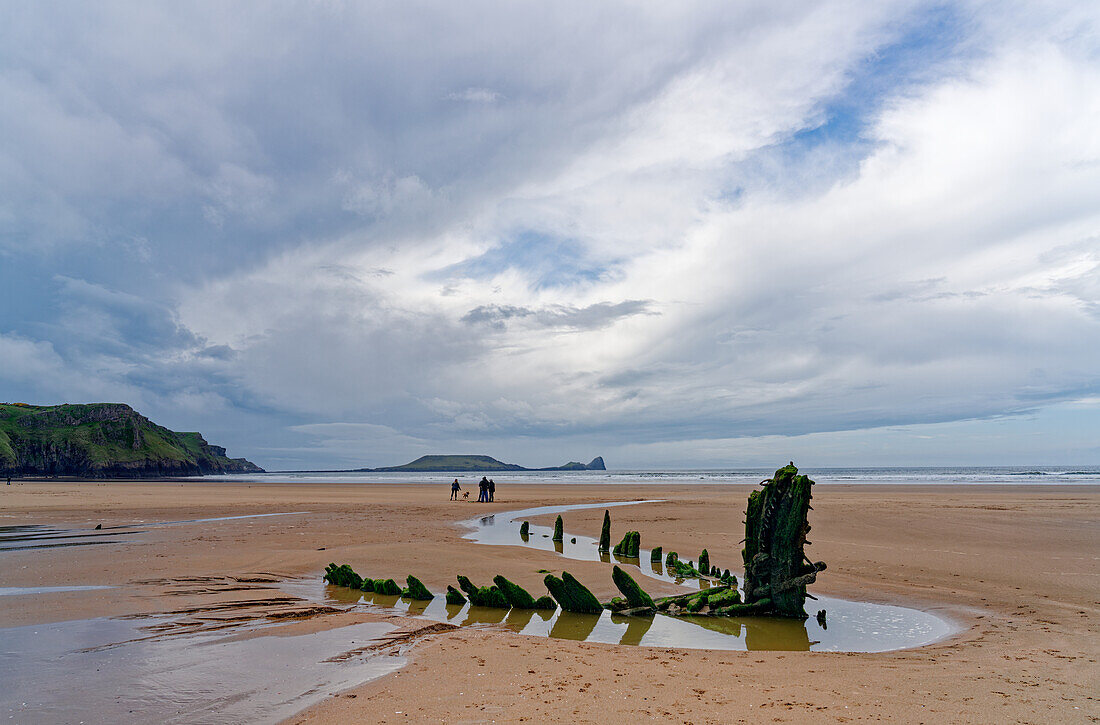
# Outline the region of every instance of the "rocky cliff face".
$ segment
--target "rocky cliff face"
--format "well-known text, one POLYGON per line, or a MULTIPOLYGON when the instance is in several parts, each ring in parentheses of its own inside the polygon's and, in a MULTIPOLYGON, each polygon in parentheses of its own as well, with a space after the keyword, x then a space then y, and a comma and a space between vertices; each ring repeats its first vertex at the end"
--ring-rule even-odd
POLYGON ((0 404, 0 476, 47 475, 97 477, 145 477, 184 476, 219 473, 262 472, 260 468, 243 458, 229 459, 224 448, 208 444, 199 433, 179 433, 155 424, 125 404, 104 403, 80 405, 34 406, 23 404, 0 404))

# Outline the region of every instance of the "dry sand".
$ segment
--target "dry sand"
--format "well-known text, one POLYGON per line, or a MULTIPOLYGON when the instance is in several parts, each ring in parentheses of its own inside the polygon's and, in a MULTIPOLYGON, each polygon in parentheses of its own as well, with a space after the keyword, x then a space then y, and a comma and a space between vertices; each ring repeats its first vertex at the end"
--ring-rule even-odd
MULTIPOLYGON (((813 592, 932 610, 959 623, 960 634, 939 644, 893 653, 725 652, 627 647, 531 638, 491 628, 447 629, 419 619, 403 622, 411 663, 399 672, 328 700, 292 719, 295 723, 568 721, 610 723, 644 720, 701 723, 760 722, 1095 722, 1100 720, 1100 486, 856 486, 828 485, 815 489, 811 557, 829 562, 813 592)), ((317 577, 329 561, 347 562, 378 577, 417 574, 432 590, 441 591, 461 572, 480 582, 499 572, 535 592, 542 591, 540 569, 561 570, 563 561, 550 553, 464 542, 455 521, 479 514, 541 505, 661 498, 669 502, 613 510, 614 530, 639 529, 644 545, 658 543, 691 559, 706 545, 715 563, 733 568, 739 556, 746 486, 501 486, 494 505, 447 502, 447 488, 422 485, 257 484, 198 482, 37 482, 0 488, 0 526, 26 523, 87 526, 308 510, 305 515, 150 528, 130 543, 0 554, 0 586, 118 585, 110 590, 4 598, 0 626, 122 614, 211 609, 230 601, 257 617, 280 612, 300 617, 294 631, 368 620, 372 615, 325 614, 287 596, 265 578, 317 577)), ((614 594, 605 564, 569 561, 566 567, 604 598, 614 594)), ((597 536, 602 509, 567 514, 567 532, 597 536)))

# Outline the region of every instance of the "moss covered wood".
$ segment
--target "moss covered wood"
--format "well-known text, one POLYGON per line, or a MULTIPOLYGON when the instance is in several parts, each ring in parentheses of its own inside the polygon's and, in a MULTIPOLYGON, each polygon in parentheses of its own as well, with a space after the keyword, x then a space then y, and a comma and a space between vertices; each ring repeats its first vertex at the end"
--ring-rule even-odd
POLYGON ((638 558, 640 550, 640 533, 636 531, 628 531, 623 537, 621 541, 615 546, 613 553, 618 556, 626 558, 638 558))
POLYGON ((710 561, 709 554, 706 548, 704 548, 701 553, 698 560, 697 570, 702 573, 708 575, 710 574, 710 561))
POLYGON ((811 562, 805 554, 806 536, 810 529, 807 519, 813 482, 791 463, 775 472, 773 479, 763 482, 763 488, 750 494, 746 514, 745 546, 742 552, 745 569, 745 606, 776 615, 805 619, 806 585, 815 581, 817 572, 825 569, 824 562, 811 562))
POLYGON ((374 580, 374 592, 379 594, 393 596, 399 596, 403 593, 401 589, 394 579, 378 579, 374 580))
POLYGON ((534 608, 538 610, 557 610, 557 604, 551 596, 543 595, 536 600, 534 608))
POLYGON ((662 559, 663 551, 661 546, 659 546, 654 548, 651 552, 650 559, 651 563, 660 563, 662 559))
POLYGON ((563 572, 561 579, 549 573, 544 579, 544 583, 552 596, 563 610, 571 612, 588 613, 598 613, 602 611, 602 606, 597 598, 582 584, 567 572, 563 572))
POLYGON ((407 583, 407 587, 402 592, 403 596, 420 601, 429 601, 435 597, 424 585, 419 579, 412 575, 408 575, 406 579, 407 583))
POLYGON ((534 598, 522 587, 512 582, 501 575, 496 575, 493 580, 496 585, 501 591, 511 607, 521 609, 534 609, 536 603, 534 598))
POLYGON ((326 568, 323 579, 334 585, 349 587, 355 589, 360 589, 363 582, 362 577, 355 572, 349 564, 337 565, 331 562, 326 568))
POLYGON ((449 605, 456 605, 460 606, 465 604, 467 600, 460 591, 449 585, 446 594, 446 603, 449 605))
POLYGON ((655 609, 655 603, 649 594, 645 592, 629 574, 616 565, 613 569, 612 577, 616 586, 622 594, 629 606, 633 608, 644 607, 651 609, 655 609))
POLYGON ((470 598, 471 604, 477 606, 504 609, 509 609, 510 605, 503 592, 496 586, 482 587, 470 598))
POLYGON ((478 591, 478 587, 474 586, 469 578, 463 575, 457 575, 457 580, 462 591, 465 592, 468 597, 472 597, 478 591))
POLYGON ((605 510, 598 550, 600 552, 608 552, 610 549, 611 533, 611 521, 609 511, 605 510))
POLYGON ((559 514, 556 519, 554 528, 553 541, 563 541, 564 537, 563 524, 563 519, 559 514))
POLYGON ((521 523, 519 532, 521 537, 525 539, 529 537, 529 521, 525 521, 521 523))

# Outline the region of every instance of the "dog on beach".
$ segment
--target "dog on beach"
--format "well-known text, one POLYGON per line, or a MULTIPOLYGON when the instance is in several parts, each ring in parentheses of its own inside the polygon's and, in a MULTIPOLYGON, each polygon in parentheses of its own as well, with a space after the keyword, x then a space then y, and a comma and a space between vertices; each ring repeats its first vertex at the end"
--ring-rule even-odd
POLYGON ((467 491, 465 492, 463 492, 463 498, 464 500, 468 500, 469 498, 469 492, 467 491))

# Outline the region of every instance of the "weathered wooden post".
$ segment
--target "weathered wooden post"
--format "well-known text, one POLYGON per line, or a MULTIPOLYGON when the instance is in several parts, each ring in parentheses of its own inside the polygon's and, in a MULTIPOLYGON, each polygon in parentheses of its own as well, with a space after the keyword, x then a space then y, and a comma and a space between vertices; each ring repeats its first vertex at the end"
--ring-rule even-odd
POLYGON ((750 493, 746 515, 746 529, 745 546, 742 552, 745 569, 745 604, 766 613, 804 619, 808 616, 805 611, 806 585, 815 582, 817 573, 827 567, 824 562, 811 562, 805 554, 806 536, 810 528, 807 519, 813 482, 805 475, 800 475, 793 462, 776 472, 773 478, 763 483, 763 489, 750 493))

